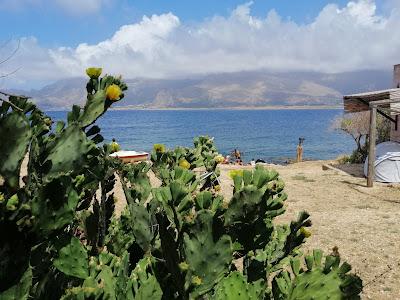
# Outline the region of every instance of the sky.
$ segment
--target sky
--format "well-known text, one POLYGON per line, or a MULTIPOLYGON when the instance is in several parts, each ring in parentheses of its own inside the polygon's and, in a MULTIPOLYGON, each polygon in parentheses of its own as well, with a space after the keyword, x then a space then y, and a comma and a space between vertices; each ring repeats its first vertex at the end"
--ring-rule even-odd
POLYGON ((102 66, 106 72, 121 75, 128 78, 138 77, 163 78, 189 77, 201 74, 252 70, 285 71, 313 71, 331 73, 370 69, 391 69, 392 65, 400 62, 400 27, 400 0, 255 0, 250 2, 231 0, 218 1, 214 0, 49 0, 0 0, 0 63, 0 76, 5 76, 2 80, 0 87, 25 88, 36 88, 56 80, 84 75, 85 68, 91 66, 102 66))

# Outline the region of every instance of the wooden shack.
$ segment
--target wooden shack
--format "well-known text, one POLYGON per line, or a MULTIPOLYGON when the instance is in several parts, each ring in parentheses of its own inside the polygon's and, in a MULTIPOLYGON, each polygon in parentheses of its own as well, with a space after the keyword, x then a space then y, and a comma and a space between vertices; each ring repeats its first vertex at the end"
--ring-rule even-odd
POLYGON ((367 186, 372 187, 375 174, 375 168, 374 163, 375 159, 376 133, 376 117, 378 113, 391 121, 391 129, 390 140, 400 142, 400 126, 399 122, 400 108, 400 65, 395 65, 394 68, 393 85, 392 89, 368 92, 344 96, 344 111, 350 113, 355 112, 370 111, 369 147, 368 162, 368 167, 367 186))

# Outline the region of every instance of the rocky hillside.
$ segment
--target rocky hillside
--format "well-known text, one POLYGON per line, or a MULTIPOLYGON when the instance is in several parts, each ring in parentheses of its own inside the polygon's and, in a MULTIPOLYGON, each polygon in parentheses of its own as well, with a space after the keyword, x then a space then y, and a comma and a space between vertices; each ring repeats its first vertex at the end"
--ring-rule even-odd
MULTIPOLYGON (((200 76, 188 79, 151 79, 139 78, 126 80, 129 87, 126 97, 117 106, 124 106, 146 108, 197 108, 220 107, 254 107, 280 105, 341 105, 343 94, 353 93, 362 91, 389 88, 392 80, 390 72, 372 71, 365 71, 336 74, 308 73, 272 73, 260 71, 256 72, 241 72, 200 76)), ((23 91, 12 91, 32 96, 37 103, 47 109, 61 109, 68 108, 73 103, 82 103, 85 96, 85 78, 71 78, 48 85, 39 90, 23 91)))

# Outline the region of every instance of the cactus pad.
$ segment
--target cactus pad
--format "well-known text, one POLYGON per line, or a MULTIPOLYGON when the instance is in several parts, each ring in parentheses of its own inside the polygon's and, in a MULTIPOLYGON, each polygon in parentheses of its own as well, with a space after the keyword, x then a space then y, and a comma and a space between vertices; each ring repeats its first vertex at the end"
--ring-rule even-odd
POLYGON ((68 224, 73 220, 75 211, 79 198, 77 193, 73 188, 71 177, 66 176, 62 176, 51 181, 42 186, 37 192, 32 200, 31 209, 32 207, 32 213, 35 218, 34 220, 35 228, 42 233, 48 233, 53 230, 59 229, 68 224))
POLYGON ((362 289, 362 282, 360 278, 354 275, 347 274, 352 268, 346 263, 340 264, 340 258, 337 256, 326 256, 324 265, 321 262, 323 254, 321 250, 314 250, 313 255, 305 257, 306 268, 304 271, 301 267, 301 262, 297 259, 293 259, 291 265, 292 275, 287 271, 282 271, 279 275, 274 278, 273 285, 273 291, 274 299, 296 299, 300 300, 304 299, 359 299, 359 294, 362 289))
POLYGON ((3 292, 0 292, 0 299, 3 300, 12 300, 16 299, 20 300, 24 300, 28 299, 29 293, 32 283, 32 267, 31 269, 30 265, 24 273, 18 284, 15 285, 3 292))
POLYGON ((0 136, 2 140, 0 144, 0 175, 5 178, 7 183, 12 187, 17 187, 19 183, 19 175, 21 163, 26 153, 32 133, 27 118, 22 113, 13 112, 0 119, 0 136))
POLYGON ((79 172, 87 163, 87 155, 89 151, 95 147, 95 145, 92 141, 88 139, 86 135, 76 123, 67 127, 55 140, 44 163, 50 167, 47 171, 46 179, 49 180, 62 174, 74 172, 80 173, 79 172))
POLYGON ((190 228, 190 232, 184 234, 184 246, 185 260, 189 266, 186 276, 186 282, 191 282, 192 291, 191 296, 194 298, 210 291, 224 276, 229 270, 229 266, 232 259, 232 253, 231 240, 229 236, 224 235, 215 240, 213 232, 213 213, 205 210, 200 212, 195 220, 195 224, 190 228), (193 280, 197 278, 197 281, 193 280))
POLYGON ((62 272, 67 275, 72 276, 79 278, 84 279, 88 277, 88 257, 87 252, 85 248, 82 244, 77 238, 73 237, 68 245, 60 249, 59 254, 59 258, 55 259, 53 263, 56 268, 62 272))
POLYGON ((247 300, 254 299, 252 300, 260 299, 264 299, 264 295, 266 287, 264 280, 259 280, 255 282, 249 283, 247 281, 247 277, 236 271, 231 273, 226 277, 221 280, 215 288, 215 292, 211 299, 214 300, 223 300, 227 299, 232 300, 247 300))

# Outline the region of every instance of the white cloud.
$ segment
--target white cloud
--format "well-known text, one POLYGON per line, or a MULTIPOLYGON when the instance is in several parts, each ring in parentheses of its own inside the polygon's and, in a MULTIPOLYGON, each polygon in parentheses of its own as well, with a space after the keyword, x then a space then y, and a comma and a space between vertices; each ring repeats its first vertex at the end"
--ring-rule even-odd
POLYGON ((21 80, 29 80, 30 76, 50 79, 82 75, 86 66, 103 66, 107 72, 121 74, 126 77, 159 77, 182 76, 204 73, 265 69, 277 71, 298 70, 337 72, 365 69, 389 69, 394 63, 400 63, 400 32, 395 28, 400 28, 400 10, 398 4, 391 4, 389 13, 384 16, 378 15, 375 2, 371 0, 350 1, 344 8, 334 4, 328 4, 310 24, 298 24, 292 21, 283 19, 272 9, 263 19, 251 15, 251 2, 238 7, 227 17, 216 16, 194 25, 182 24, 177 16, 170 13, 145 17, 138 23, 122 26, 111 38, 94 45, 81 44, 75 48, 66 47, 54 49, 42 49, 34 39, 23 41, 24 47, 34 49, 19 54, 21 58, 17 63, 22 64, 27 73, 15 75, 21 80))

